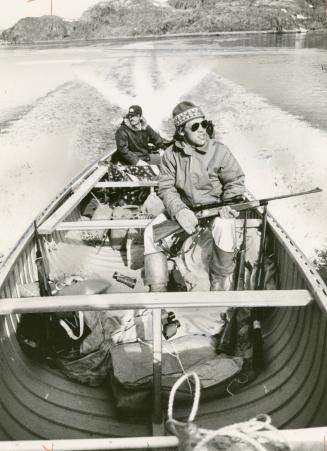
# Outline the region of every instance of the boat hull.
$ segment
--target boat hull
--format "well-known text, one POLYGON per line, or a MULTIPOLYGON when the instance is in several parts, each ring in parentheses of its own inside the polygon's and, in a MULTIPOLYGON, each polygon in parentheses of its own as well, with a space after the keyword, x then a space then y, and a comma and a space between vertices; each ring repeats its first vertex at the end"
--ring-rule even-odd
MULTIPOLYGON (((213 429, 228 424, 246 420, 260 413, 265 413, 271 416, 275 426, 288 429, 323 426, 327 424, 327 339, 326 316, 327 295, 325 285, 300 251, 271 215, 268 221, 268 233, 279 271, 280 289, 285 290, 309 289, 315 301, 306 307, 275 307, 266 312, 263 324, 264 347, 267 365, 258 378, 239 393, 225 398, 207 400, 201 404, 197 417, 199 426, 213 429)), ((2 388, 0 392, 0 440, 22 440, 109 437, 130 437, 151 435, 152 427, 150 416, 126 419, 118 417, 109 385, 94 388, 71 382, 56 370, 30 360, 22 352, 18 344, 15 333, 19 315, 0 315, 0 375, 2 388)), ((29 229, 2 269, 0 283, 0 297, 14 299, 19 297, 19 284, 29 283, 37 279, 33 230, 29 229)), ((60 205, 70 191, 71 186, 45 211, 44 219, 60 205)), ((66 240, 66 232, 55 231, 48 239, 61 243, 66 240)), ((176 408, 176 416, 181 419, 187 419, 189 407, 185 406, 176 408)), ((77 208, 67 217, 67 221, 75 219, 78 214, 77 208)), ((111 261, 112 267, 118 262, 111 261)))

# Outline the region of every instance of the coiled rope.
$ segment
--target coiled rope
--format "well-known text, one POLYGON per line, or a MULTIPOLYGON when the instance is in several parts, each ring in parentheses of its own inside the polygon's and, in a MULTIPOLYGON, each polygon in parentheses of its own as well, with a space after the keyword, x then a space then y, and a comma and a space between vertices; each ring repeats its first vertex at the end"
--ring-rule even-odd
MULTIPOLYGON (((270 451, 273 449, 280 451, 290 451, 290 447, 281 435, 281 432, 276 429, 271 423, 271 418, 267 415, 260 415, 248 421, 234 424, 215 430, 211 430, 202 428, 198 428, 192 423, 196 416, 198 410, 200 398, 200 381, 198 375, 194 372, 182 375, 174 385, 170 393, 168 407, 168 423, 175 435, 179 436, 181 450, 205 451, 209 449, 208 445, 211 444, 210 449, 227 449, 225 446, 227 437, 236 446, 238 444, 249 445, 249 450, 258 451, 270 451), (178 421, 173 418, 173 412, 175 396, 178 389, 185 380, 189 380, 190 378, 194 378, 195 387, 195 391, 192 408, 186 423, 178 421), (264 433, 268 431, 274 432, 274 436, 268 438, 264 433), (219 445, 219 438, 224 438, 221 442, 222 448, 219 445), (185 430, 180 434, 180 429, 185 430), (185 443, 182 441, 186 438, 185 443)), ((235 448, 227 447, 231 450, 235 448)))

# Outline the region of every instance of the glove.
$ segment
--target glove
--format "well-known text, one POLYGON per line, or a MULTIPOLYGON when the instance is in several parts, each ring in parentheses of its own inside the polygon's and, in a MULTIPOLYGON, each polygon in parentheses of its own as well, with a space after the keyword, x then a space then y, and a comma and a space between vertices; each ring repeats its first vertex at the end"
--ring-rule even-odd
POLYGON ((148 163, 141 159, 139 159, 136 165, 137 166, 148 166, 148 163))
POLYGON ((225 207, 222 207, 219 213, 219 215, 222 219, 226 219, 235 218, 238 216, 239 216, 239 212, 233 209, 228 206, 223 206, 225 207))
POLYGON ((198 224, 198 220, 194 213, 189 209, 188 208, 184 208, 178 212, 175 217, 178 222, 185 231, 190 235, 195 232, 196 228, 198 224))

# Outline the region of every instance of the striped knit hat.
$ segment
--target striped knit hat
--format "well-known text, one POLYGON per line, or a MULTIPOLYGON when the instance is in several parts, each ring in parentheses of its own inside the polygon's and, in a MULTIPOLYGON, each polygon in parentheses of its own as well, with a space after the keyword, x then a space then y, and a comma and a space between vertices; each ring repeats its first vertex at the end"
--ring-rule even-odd
POLYGON ((187 101, 183 101, 178 104, 173 110, 173 117, 174 123, 176 128, 184 124, 190 120, 196 118, 204 117, 204 114, 201 109, 192 103, 187 101))

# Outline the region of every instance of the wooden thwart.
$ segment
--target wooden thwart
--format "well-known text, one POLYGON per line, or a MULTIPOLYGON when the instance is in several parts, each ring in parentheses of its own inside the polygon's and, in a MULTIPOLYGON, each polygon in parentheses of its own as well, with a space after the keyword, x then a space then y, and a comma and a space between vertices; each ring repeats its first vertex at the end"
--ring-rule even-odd
POLYGON ((129 188, 142 187, 154 187, 158 186, 159 182, 157 181, 121 181, 117 182, 111 181, 107 181, 105 182, 100 182, 96 183, 95 188, 124 188, 131 187, 129 188))
POLYGON ((143 229, 150 223, 151 219, 123 219, 119 220, 91 220, 87 221, 61 222, 56 226, 56 231, 81 230, 95 230, 118 229, 122 229, 139 228, 143 229))
POLYGON ((72 196, 68 198, 66 202, 63 203, 44 223, 39 226, 38 232, 41 234, 48 234, 52 233, 55 229, 57 224, 70 214, 78 205, 81 201, 93 188, 97 181, 101 179, 105 175, 107 171, 107 166, 100 166, 78 187, 72 196))
MULTIPOLYGON (((111 438, 83 439, 50 440, 8 441, 0 442, 0 451, 34 451, 38 450, 69 451, 77 450, 82 451, 119 450, 117 449, 127 450, 131 449, 135 450, 140 449, 156 449, 177 450, 179 442, 176 436, 166 436, 164 437, 145 437, 111 438)), ((327 435, 327 427, 321 427, 319 428, 313 428, 289 430, 260 432, 260 436, 264 436, 269 440, 275 440, 279 433, 289 445, 291 451, 323 451, 327 435)))
MULTIPOLYGON (((146 227, 153 219, 122 219, 120 220, 97 220, 75 221, 65 221, 58 223, 55 228, 57 231, 82 230, 96 230, 117 229, 121 229, 138 228, 142 229, 146 227)), ((247 223, 247 228, 257 228, 261 223, 261 219, 248 219, 247 223)), ((244 226, 243 225, 244 219, 236 219, 236 226, 240 228, 244 226)), ((41 226, 38 233, 49 233, 47 232, 43 232, 43 226, 41 226)))
POLYGON ((314 299, 308 290, 256 290, 254 291, 226 291, 204 292, 173 292, 117 293, 84 295, 54 296, 48 297, 12 298, 0 299, 0 314, 4 315, 13 313, 81 310, 85 311, 92 310, 120 310, 140 308, 165 308, 190 307, 230 307, 234 306, 253 307, 293 307, 306 306, 314 299))

